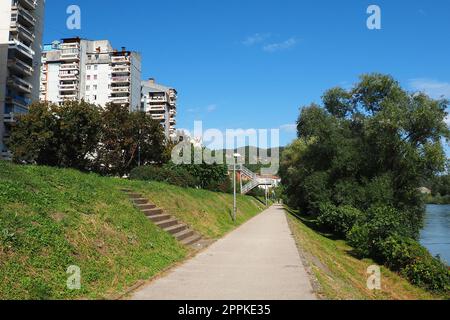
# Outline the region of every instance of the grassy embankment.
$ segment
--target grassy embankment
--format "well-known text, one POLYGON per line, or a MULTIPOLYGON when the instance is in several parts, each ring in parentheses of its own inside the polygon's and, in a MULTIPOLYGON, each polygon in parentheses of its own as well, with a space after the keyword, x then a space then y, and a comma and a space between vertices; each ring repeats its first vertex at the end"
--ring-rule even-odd
POLYGON ((414 286, 399 275, 381 266, 382 280, 382 291, 371 291, 367 289, 367 280, 369 276, 366 272, 368 267, 375 264, 371 259, 360 260, 352 255, 352 248, 345 241, 333 239, 330 235, 322 233, 315 228, 314 221, 289 209, 288 219, 290 226, 302 254, 307 261, 319 285, 319 294, 323 299, 354 300, 413 300, 444 299, 448 297, 434 295, 420 288, 414 286))
MULTIPOLYGON (((143 193, 159 206, 178 217, 205 236, 211 238, 219 238, 235 227, 230 218, 232 207, 232 196, 200 190, 185 189, 158 183, 147 183, 100 177, 93 174, 84 174, 76 171, 32 166, 19 166, 0 161, 0 299, 95 299, 108 298, 121 292, 141 279, 147 279, 186 257, 189 253, 189 249, 182 247, 170 236, 156 227, 139 212, 119 189, 128 188, 143 193), (81 291, 67 290, 66 283, 69 275, 65 272, 71 264, 81 267, 81 291)), ((249 197, 239 196, 238 224, 242 223, 255 215, 263 209, 257 201, 249 197)))

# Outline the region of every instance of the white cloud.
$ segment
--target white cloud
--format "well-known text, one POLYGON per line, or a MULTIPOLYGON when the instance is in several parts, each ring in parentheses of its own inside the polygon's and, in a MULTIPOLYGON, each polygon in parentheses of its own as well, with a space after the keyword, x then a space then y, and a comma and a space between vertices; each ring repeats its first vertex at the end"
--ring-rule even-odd
POLYGON ((435 99, 438 99, 443 97, 450 98, 450 83, 437 81, 435 80, 423 78, 419 78, 417 79, 411 79, 409 82, 410 87, 414 90, 426 93, 426 94, 435 99))
POLYGON ((268 44, 263 47, 263 50, 270 53, 279 51, 286 50, 295 46, 298 42, 299 41, 295 38, 294 37, 290 38, 285 41, 277 43, 268 44))
POLYGON ((280 126, 280 130, 288 133, 296 133, 297 131, 297 125, 295 124, 287 124, 280 126))
POLYGON ((252 46, 263 42, 267 39, 271 37, 271 34, 269 33, 259 34, 261 33, 257 33, 253 35, 246 38, 242 43, 243 44, 246 46, 252 46))

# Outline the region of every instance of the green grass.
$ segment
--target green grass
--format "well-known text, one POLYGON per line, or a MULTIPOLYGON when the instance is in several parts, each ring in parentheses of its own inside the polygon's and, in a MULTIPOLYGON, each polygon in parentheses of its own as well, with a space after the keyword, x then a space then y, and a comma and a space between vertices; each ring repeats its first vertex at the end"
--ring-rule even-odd
POLYGON ((382 290, 372 291, 367 289, 367 268, 375 263, 369 259, 359 260, 352 255, 352 249, 345 241, 332 239, 328 234, 323 234, 313 227, 314 221, 299 215, 295 212, 289 210, 289 223, 300 250, 306 259, 319 285, 319 295, 325 299, 340 300, 426 300, 443 299, 447 297, 434 295, 409 283, 406 279, 384 267, 381 267, 382 279, 382 290))
MULTIPOLYGON (((156 227, 137 210, 120 190, 125 187, 143 193, 159 206, 180 218, 202 234, 211 238, 218 238, 235 227, 230 218, 232 205, 231 196, 207 191, 186 189, 157 183, 147 183, 100 177, 93 174, 85 174, 75 171, 33 166, 17 166, 0 160, 0 299, 97 299, 108 298, 122 292, 140 280, 148 279, 187 256, 189 252, 170 236, 156 227), (82 289, 77 291, 68 290, 66 284, 68 276, 65 271, 72 265, 81 267, 82 289)), ((255 200, 249 197, 238 197, 239 208, 238 225, 263 210, 255 200)))

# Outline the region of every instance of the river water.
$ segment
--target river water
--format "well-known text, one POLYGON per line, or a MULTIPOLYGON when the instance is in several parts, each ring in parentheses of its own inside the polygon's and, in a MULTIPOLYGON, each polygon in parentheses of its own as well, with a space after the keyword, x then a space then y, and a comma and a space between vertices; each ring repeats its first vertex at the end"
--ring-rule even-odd
POLYGON ((429 205, 427 208, 427 212, 425 226, 421 234, 421 243, 434 255, 440 255, 443 260, 450 264, 450 205, 429 205))

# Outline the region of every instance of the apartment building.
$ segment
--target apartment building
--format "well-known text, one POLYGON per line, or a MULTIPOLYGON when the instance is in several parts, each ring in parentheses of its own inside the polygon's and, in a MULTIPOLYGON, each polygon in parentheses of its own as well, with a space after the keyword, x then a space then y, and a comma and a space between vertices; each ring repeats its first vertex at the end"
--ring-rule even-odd
POLYGON ((173 88, 164 86, 156 83, 154 78, 142 82, 142 91, 141 110, 150 114, 153 119, 160 121, 165 130, 165 133, 168 138, 173 138, 176 134, 176 126, 177 104, 177 91, 173 88))
POLYGON ((45 0, 1 0, 0 9, 0 158, 10 158, 11 156, 4 144, 10 135, 10 126, 15 120, 15 115, 27 112, 29 104, 39 98, 39 85, 41 54, 45 0))
POLYGON ((141 100, 141 55, 136 52, 128 51, 123 47, 119 50, 114 50, 108 40, 86 40, 78 38, 72 38, 55 41, 51 44, 45 46, 42 55, 42 61, 40 95, 40 100, 56 103, 61 103, 67 100, 84 100, 91 103, 103 106, 109 103, 128 105, 131 111, 140 110, 141 100))

